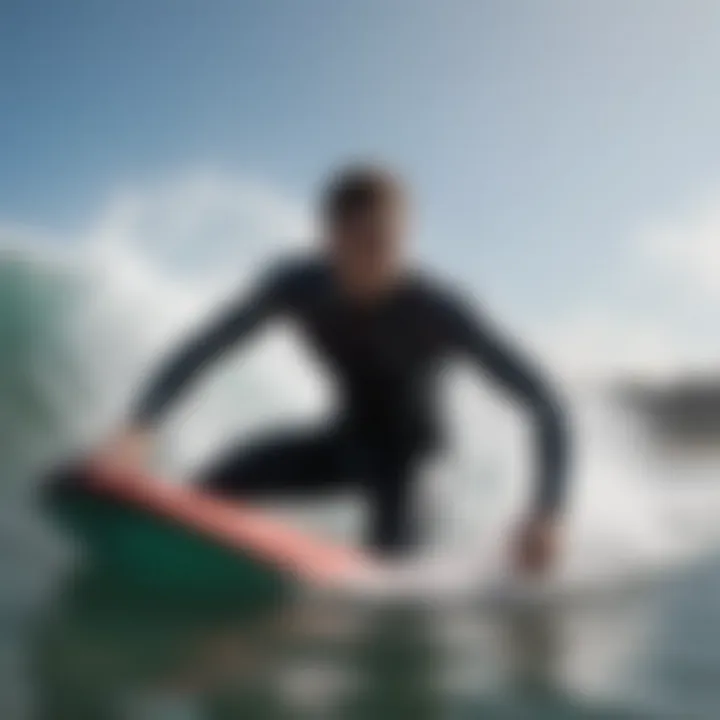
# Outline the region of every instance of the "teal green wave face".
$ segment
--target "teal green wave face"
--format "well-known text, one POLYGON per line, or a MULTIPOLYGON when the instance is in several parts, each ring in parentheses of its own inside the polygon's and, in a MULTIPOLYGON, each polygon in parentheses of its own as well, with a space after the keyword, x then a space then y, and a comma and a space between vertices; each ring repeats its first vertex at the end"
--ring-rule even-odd
POLYGON ((78 414, 87 400, 80 363, 80 348, 71 344, 69 331, 74 311, 80 301, 80 279, 38 262, 20 257, 7 257, 0 260, 0 438, 0 451, 5 469, 23 464, 40 453, 45 453, 67 441, 72 433, 72 418, 78 414))

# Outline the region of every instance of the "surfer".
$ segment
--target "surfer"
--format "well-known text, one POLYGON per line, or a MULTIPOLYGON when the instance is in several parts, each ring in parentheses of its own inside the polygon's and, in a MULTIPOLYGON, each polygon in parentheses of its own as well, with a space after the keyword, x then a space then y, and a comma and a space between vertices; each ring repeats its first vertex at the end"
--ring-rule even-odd
POLYGON ((313 350, 325 364, 337 388, 337 412, 319 428, 279 432, 264 439, 241 443, 211 463, 198 480, 208 491, 232 498, 298 497, 307 498, 350 487, 360 490, 369 505, 367 544, 381 555, 396 556, 413 548, 421 535, 412 493, 421 464, 443 447, 443 431, 435 396, 438 377, 453 358, 467 358, 525 409, 534 436, 536 473, 532 503, 516 539, 516 558, 520 567, 533 573, 549 567, 557 551, 560 516, 566 482, 567 427, 559 401, 541 374, 461 296, 412 266, 406 255, 411 206, 403 183, 389 171, 369 165, 346 168, 330 180, 320 201, 321 242, 315 253, 283 260, 266 272, 251 292, 229 305, 222 314, 172 353, 143 392, 127 427, 96 453, 95 460, 139 468, 148 461, 155 430, 170 406, 210 362, 242 342, 267 321, 282 316, 294 321, 313 350))

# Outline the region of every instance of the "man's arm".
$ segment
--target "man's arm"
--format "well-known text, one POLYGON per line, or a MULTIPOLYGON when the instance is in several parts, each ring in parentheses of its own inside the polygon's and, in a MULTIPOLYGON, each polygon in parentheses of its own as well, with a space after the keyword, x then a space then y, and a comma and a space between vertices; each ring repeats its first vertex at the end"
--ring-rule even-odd
POLYGON ((453 301, 448 309, 448 324, 452 344, 471 359, 525 407, 531 413, 535 436, 536 476, 534 488, 533 512, 537 518, 553 518, 561 508, 566 489, 568 446, 568 434, 567 423, 561 406, 550 386, 533 364, 501 337, 499 333, 477 315, 463 301, 453 301))
POLYGON ((229 348, 247 338, 256 328, 281 309, 288 279, 275 272, 272 277, 264 279, 249 297, 230 306, 208 326, 198 332, 169 357, 154 376, 142 394, 131 416, 132 427, 149 428, 156 424, 171 404, 190 383, 203 368, 229 348))
POLYGON ((261 282, 248 298, 232 305, 209 326, 197 333, 169 358, 151 379, 132 412, 126 426, 104 441, 86 460, 89 466, 102 469, 106 474, 116 474, 126 482, 131 478, 143 478, 137 473, 148 462, 154 443, 155 427, 171 404, 204 367, 232 345, 248 337, 252 331, 276 313, 287 307, 289 289, 292 282, 293 272, 276 270, 261 282))

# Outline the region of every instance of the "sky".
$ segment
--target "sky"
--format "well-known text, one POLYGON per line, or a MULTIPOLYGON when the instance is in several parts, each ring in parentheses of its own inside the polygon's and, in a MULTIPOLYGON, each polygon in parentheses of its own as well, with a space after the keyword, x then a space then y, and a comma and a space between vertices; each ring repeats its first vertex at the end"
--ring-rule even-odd
MULTIPOLYGON (((587 356, 633 346, 640 355, 720 353, 713 334, 720 301, 720 5, 712 0, 307 0, 132 0, 99 3, 95 0, 0 0, 0 225, 47 228, 68 244, 94 219, 131 197, 155 204, 162 188, 182 186, 182 201, 198 186, 237 189, 246 208, 260 198, 267 213, 306 207, 329 168, 356 156, 383 159, 403 172, 415 188, 420 215, 421 250, 428 260, 473 288, 516 327, 542 334, 545 343, 577 344, 587 356)), ((192 252, 187 243, 178 243, 177 254, 192 252)))

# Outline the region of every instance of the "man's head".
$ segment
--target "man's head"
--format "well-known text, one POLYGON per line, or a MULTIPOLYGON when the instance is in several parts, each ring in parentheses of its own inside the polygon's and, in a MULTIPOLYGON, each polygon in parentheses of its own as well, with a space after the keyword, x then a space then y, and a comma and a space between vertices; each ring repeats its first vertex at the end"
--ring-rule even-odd
POLYGON ((321 214, 325 244, 338 277, 347 291, 358 299, 372 301, 391 286, 401 268, 408 221, 408 199, 401 181, 389 171, 376 166, 362 165, 343 169, 330 180, 322 197, 321 214))

